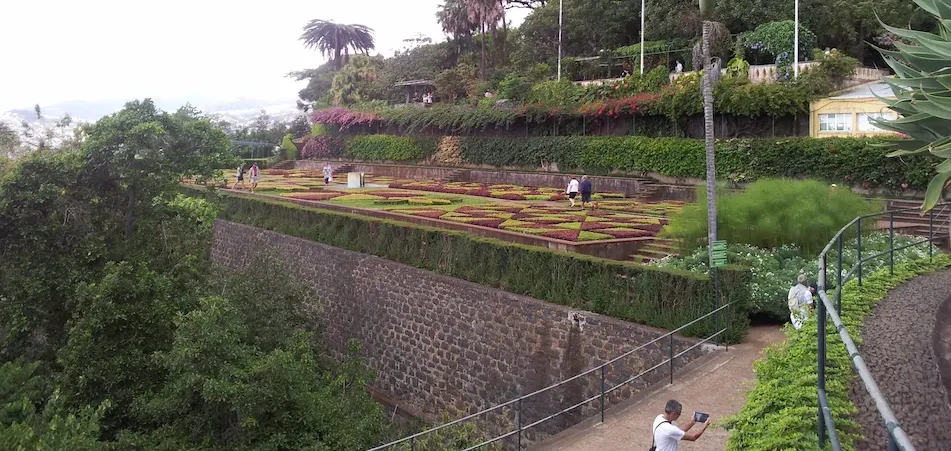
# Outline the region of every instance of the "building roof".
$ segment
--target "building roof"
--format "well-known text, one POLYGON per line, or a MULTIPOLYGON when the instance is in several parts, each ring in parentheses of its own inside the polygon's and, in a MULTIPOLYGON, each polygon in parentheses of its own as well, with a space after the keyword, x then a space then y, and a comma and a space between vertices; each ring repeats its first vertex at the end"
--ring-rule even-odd
POLYGON ((851 99, 874 98, 877 96, 885 98, 896 98, 890 86, 884 82, 878 81, 857 86, 841 91, 837 94, 828 98, 831 99, 851 99))

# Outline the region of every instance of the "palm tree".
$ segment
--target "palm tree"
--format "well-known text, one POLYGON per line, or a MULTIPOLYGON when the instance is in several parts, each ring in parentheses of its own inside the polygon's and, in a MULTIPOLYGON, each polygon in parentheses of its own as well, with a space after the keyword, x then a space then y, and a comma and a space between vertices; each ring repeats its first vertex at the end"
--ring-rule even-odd
POLYGON ((328 20, 314 19, 309 22, 303 27, 304 31, 299 39, 304 42, 306 48, 317 48, 323 56, 332 55, 336 70, 340 70, 345 60, 349 58, 350 50, 368 55, 369 50, 374 48, 374 39, 372 35, 373 30, 363 25, 355 24, 338 24, 328 20))
POLYGON ((481 78, 485 79, 485 68, 486 64, 485 45, 485 36, 487 27, 494 31, 497 23, 504 14, 504 9, 497 0, 466 0, 468 18, 471 23, 479 25, 481 32, 481 78))
POLYGON ((715 165, 713 106, 713 89, 714 75, 720 75, 712 73, 717 69, 712 67, 710 54, 712 27, 710 17, 713 11, 714 0, 700 0, 700 10, 702 22, 702 56, 703 70, 702 87, 704 118, 706 165, 707 193, 708 245, 712 263, 713 242, 717 240, 717 219, 715 165))

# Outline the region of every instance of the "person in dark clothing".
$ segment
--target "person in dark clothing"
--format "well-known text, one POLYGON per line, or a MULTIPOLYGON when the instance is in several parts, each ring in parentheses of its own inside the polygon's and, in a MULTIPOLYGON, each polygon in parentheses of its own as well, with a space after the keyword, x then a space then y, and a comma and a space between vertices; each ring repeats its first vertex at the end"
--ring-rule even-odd
POLYGON ((580 184, 581 204, 582 208, 585 208, 585 203, 591 202, 592 192, 592 184, 587 175, 583 175, 582 180, 580 184))

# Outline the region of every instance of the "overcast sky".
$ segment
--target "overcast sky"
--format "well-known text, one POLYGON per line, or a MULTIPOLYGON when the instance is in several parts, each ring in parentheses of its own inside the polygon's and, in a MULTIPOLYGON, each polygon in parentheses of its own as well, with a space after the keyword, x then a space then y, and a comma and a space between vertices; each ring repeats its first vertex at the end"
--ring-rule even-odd
MULTIPOLYGON (((164 0, 158 3, 120 0, 1 0, 0 31, 0 110, 71 101, 125 100, 147 97, 170 97, 209 101, 227 100, 242 97, 269 100, 294 99, 301 85, 283 76, 289 71, 317 66, 323 60, 317 51, 305 49, 298 40, 303 24, 316 17, 342 23, 359 23, 374 28, 378 51, 388 56, 403 46, 402 40, 419 32, 437 41, 445 39, 434 16, 441 0, 271 0, 245 3, 219 0, 164 0)), ((510 11, 510 20, 518 25, 527 13, 523 10, 510 11)))

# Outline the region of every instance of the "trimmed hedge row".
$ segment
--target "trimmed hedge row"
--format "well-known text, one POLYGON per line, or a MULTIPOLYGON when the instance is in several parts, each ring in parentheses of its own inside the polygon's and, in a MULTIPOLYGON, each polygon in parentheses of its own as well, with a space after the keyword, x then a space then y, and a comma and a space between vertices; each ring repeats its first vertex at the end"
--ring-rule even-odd
MULTIPOLYGON (((637 265, 479 237, 460 231, 450 231, 406 223, 311 208, 290 202, 260 199, 234 194, 216 194, 193 190, 191 194, 217 198, 221 204, 220 218, 298 237, 349 250, 365 253, 481 284, 575 308, 583 309, 634 322, 666 329, 676 328, 714 309, 714 287, 711 277, 689 272, 637 265)), ((736 308, 724 314, 729 320, 728 340, 736 342, 746 335, 749 326, 748 313, 750 272, 744 268, 732 267, 720 272, 724 302, 735 302, 736 308)), ((683 331, 685 335, 707 337, 716 330, 712 316, 683 331)), ((721 318, 721 327, 728 319, 721 318)))
MULTIPOLYGON (((818 324, 814 314, 799 332, 787 326, 786 332, 788 339, 784 342, 767 349, 766 356, 754 364, 757 386, 747 394, 747 402, 739 413, 725 420, 725 426, 733 431, 727 443, 727 450, 734 451, 811 450, 819 448, 816 430, 817 413, 817 344, 818 324)), ((842 298, 842 319, 857 345, 861 344, 860 329, 864 316, 871 312, 877 302, 885 298, 890 290, 919 275, 932 272, 951 265, 951 256, 939 253, 932 262, 926 259, 896 266, 892 276, 887 270, 877 272, 864 279, 861 289, 854 280, 844 284, 842 298)), ((857 410, 849 396, 851 382, 855 377, 849 355, 830 320, 826 332, 827 345, 826 388, 838 435, 844 450, 855 450, 854 442, 861 434, 858 424, 850 418, 857 410)))
MULTIPOLYGON (((934 172, 934 166, 939 160, 930 155, 887 158, 885 149, 874 147, 876 143, 886 142, 884 138, 785 138, 781 139, 731 139, 718 141, 716 147, 718 178, 735 182, 749 182, 764 178, 793 178, 806 177, 868 188, 909 189, 925 189, 934 172)), ((705 153, 703 140, 671 138, 580 136, 509 138, 466 136, 455 140, 463 164, 478 164, 535 168, 544 163, 557 163, 562 170, 580 170, 593 174, 601 174, 616 170, 632 172, 651 172, 678 178, 705 178, 705 153)), ((365 135, 346 138, 346 151, 351 158, 370 161, 390 160, 395 161, 420 160, 437 152, 437 140, 426 137, 414 138, 389 135, 365 135)))

